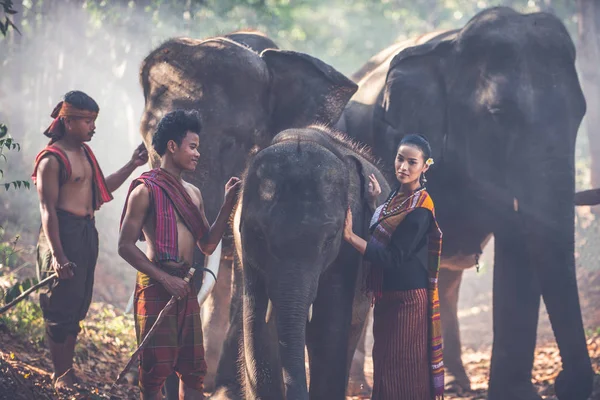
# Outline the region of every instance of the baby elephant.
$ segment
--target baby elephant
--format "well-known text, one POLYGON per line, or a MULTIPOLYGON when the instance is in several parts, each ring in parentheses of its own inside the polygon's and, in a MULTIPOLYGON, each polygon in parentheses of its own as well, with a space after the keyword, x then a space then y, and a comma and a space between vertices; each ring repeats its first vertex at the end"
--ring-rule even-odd
POLYGON ((307 345, 310 364, 310 399, 344 399, 351 360, 369 308, 369 300, 363 291, 364 270, 361 255, 341 239, 347 207, 352 209, 357 234, 367 237, 374 196, 369 184, 372 174, 382 185, 376 200, 383 202, 390 189, 369 153, 342 135, 319 126, 306 128, 285 130, 275 137, 270 146, 259 152, 248 168, 240 204, 237 209, 234 222, 236 249, 241 262, 243 274, 242 314, 232 323, 240 325, 242 349, 239 360, 244 397, 248 399, 308 399, 304 352, 307 345))

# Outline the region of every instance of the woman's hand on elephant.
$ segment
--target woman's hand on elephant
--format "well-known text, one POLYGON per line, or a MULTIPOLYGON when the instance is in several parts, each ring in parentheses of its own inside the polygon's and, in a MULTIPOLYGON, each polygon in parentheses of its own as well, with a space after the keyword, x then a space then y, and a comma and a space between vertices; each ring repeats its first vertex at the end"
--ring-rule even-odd
POLYGON ((346 241, 350 241, 354 233, 353 232, 353 223, 352 218, 353 218, 351 210, 349 206, 347 209, 345 222, 344 227, 343 236, 346 241))
POLYGON ((229 204, 233 205, 237 197, 238 192, 242 182, 240 179, 236 177, 231 177, 225 186, 225 202, 229 204))
POLYGON ((369 177, 369 181, 368 190, 370 196, 374 198, 380 195, 382 191, 379 183, 375 175, 370 173, 369 177))
POLYGON ((374 174, 370 174, 369 177, 368 191, 369 201, 371 203, 376 203, 377 198, 381 193, 382 191, 379 183, 374 174))

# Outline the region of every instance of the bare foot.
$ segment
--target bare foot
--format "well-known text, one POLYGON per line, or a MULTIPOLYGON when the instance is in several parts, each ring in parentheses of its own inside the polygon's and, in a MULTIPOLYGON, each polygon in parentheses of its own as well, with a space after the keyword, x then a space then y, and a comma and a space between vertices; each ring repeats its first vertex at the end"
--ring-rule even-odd
POLYGON ((64 389, 73 388, 75 384, 79 382, 79 380, 75 374, 73 368, 70 368, 63 374, 54 380, 54 373, 52 376, 54 383, 54 388, 57 390, 64 389))

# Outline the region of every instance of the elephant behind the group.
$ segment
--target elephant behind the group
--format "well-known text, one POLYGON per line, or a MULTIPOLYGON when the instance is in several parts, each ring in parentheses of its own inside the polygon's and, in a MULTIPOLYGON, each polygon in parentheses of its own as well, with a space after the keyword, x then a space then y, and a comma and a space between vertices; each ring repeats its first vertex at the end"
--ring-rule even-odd
MULTIPOLYGON (((306 54, 274 49, 276 45, 264 35, 256 32, 237 32, 225 36, 201 40, 182 38, 169 40, 151 52, 142 63, 140 78, 145 100, 145 108, 141 123, 141 133, 150 152, 152 166, 157 167, 160 159, 151 147, 152 136, 161 117, 173 109, 194 109, 200 113, 202 125, 200 136, 200 160, 195 172, 185 178, 202 190, 205 211, 209 221, 214 221, 223 201, 225 183, 232 176, 239 176, 244 170, 250 157, 271 142, 275 134, 287 128, 300 127, 313 123, 331 124, 338 119, 348 100, 356 90, 357 86, 330 66, 306 54)), ((208 371, 206 382, 207 389, 214 387, 214 379, 229 315, 229 305, 214 300, 229 298, 232 268, 220 271, 214 299, 208 299, 210 307, 204 326, 208 371)), ((224 364, 221 376, 227 381, 229 374, 224 369, 235 371, 235 367, 224 364)), ((232 241, 224 237, 223 253, 227 255, 232 241)), ((226 258, 221 265, 231 264, 226 258)))
POLYGON ((436 204, 437 215, 444 237, 440 283, 440 300, 444 339, 444 360, 447 368, 464 387, 469 385, 461 360, 457 312, 458 291, 463 269, 476 264, 483 245, 493 233, 495 240, 493 311, 494 339, 488 395, 490 399, 540 399, 532 384, 532 370, 541 293, 544 300, 561 354, 563 369, 556 380, 556 393, 560 400, 586 400, 591 391, 593 376, 581 317, 574 263, 574 197, 575 175, 574 158, 576 137, 586 106, 575 68, 575 49, 569 34, 559 19, 548 13, 520 14, 509 8, 499 7, 485 10, 477 15, 460 31, 449 32, 426 43, 403 49, 377 67, 369 67, 359 83, 359 90, 349 103, 337 126, 372 147, 375 155, 381 157, 388 168, 389 179, 394 180, 391 169, 398 143, 406 133, 422 133, 430 139, 435 164, 427 175, 429 190, 436 204))
POLYGON ((308 350, 310 366, 310 399, 344 399, 351 359, 371 302, 364 292, 364 275, 367 270, 362 267, 362 257, 342 237, 347 207, 352 208, 354 231, 366 239, 372 210, 368 206, 368 175, 375 174, 382 184, 381 203, 389 192, 389 187, 369 154, 343 136, 318 126, 302 129, 289 129, 277 135, 270 146, 258 153, 251 163, 244 179, 243 194, 234 217, 234 238, 243 273, 242 312, 232 324, 239 324, 242 333, 240 359, 243 393, 242 398, 255 399, 291 400, 308 399, 305 365, 305 344, 308 350))

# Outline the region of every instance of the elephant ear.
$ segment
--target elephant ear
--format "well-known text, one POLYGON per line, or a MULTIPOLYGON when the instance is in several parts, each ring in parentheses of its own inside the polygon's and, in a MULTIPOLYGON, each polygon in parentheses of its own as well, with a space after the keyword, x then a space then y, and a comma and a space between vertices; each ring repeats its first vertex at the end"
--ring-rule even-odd
POLYGON ((364 216, 363 220, 366 225, 363 228, 367 231, 371 216, 374 210, 369 209, 368 198, 369 175, 374 174, 380 185, 381 189, 381 193, 378 197, 377 201, 377 205, 381 205, 387 198, 391 190, 384 176, 374 163, 364 157, 360 157, 353 155, 345 156, 345 160, 351 175, 354 171, 356 178, 351 180, 351 189, 355 190, 354 198, 350 197, 349 200, 350 205, 354 202, 360 203, 362 212, 364 216))
POLYGON ((388 141, 396 146, 404 135, 412 133, 424 134, 429 140, 432 147, 434 159, 440 158, 444 145, 447 122, 447 116, 446 77, 445 72, 452 47, 452 40, 435 43, 429 43, 408 48, 397 54, 391 61, 384 89, 384 94, 382 102, 383 116, 383 122, 390 126, 396 137, 388 141))
POLYGON ((271 76, 271 88, 272 132, 276 133, 284 129, 305 127, 311 124, 317 123, 332 126, 339 118, 347 103, 358 88, 355 83, 329 65, 313 57, 299 52, 268 49, 261 53, 261 57, 267 65, 271 76))

